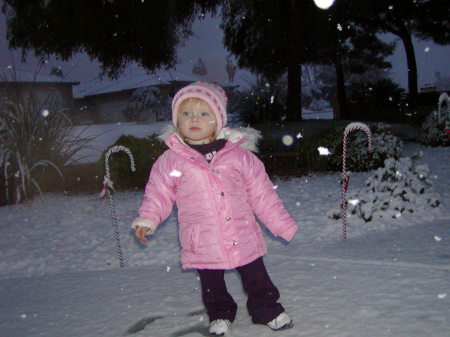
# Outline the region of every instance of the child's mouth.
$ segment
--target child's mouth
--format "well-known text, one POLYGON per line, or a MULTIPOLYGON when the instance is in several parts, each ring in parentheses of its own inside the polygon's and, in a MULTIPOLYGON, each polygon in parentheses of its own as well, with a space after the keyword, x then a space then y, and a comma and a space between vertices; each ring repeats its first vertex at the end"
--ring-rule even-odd
POLYGON ((201 129, 197 127, 191 127, 190 130, 193 131, 198 131, 201 129))

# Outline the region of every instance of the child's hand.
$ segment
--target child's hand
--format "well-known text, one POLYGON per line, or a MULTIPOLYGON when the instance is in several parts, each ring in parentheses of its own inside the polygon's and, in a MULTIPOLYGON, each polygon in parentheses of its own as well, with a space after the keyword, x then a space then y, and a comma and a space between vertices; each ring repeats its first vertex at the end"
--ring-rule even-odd
POLYGON ((135 236, 139 239, 141 243, 145 243, 148 242, 148 238, 145 236, 148 231, 149 233, 150 229, 150 228, 139 226, 137 226, 135 230, 135 236))

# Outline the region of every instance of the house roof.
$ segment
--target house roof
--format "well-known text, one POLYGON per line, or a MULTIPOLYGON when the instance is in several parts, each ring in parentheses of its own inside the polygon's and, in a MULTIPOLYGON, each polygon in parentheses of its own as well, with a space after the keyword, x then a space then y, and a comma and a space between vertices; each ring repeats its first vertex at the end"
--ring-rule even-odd
POLYGON ((207 78, 207 76, 201 76, 192 74, 188 74, 175 70, 169 70, 157 71, 154 73, 149 73, 143 70, 134 70, 125 72, 118 79, 114 80, 106 78, 100 79, 98 77, 90 81, 83 82, 73 88, 73 94, 75 98, 81 98, 83 97, 122 91, 132 89, 160 84, 167 84, 174 81, 181 81, 191 82, 199 80, 212 80, 207 78))

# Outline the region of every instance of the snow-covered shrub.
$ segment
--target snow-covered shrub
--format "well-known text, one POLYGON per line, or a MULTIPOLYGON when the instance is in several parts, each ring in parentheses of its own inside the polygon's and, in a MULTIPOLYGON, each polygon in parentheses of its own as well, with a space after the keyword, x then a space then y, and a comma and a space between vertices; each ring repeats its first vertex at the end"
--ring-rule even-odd
MULTIPOLYGON (((377 123, 371 127, 373 151, 368 152, 368 136, 363 132, 358 130, 349 134, 347 138, 347 147, 346 168, 350 171, 368 171, 382 166, 385 159, 390 158, 398 159, 403 149, 403 142, 391 133, 391 128, 387 124, 381 123, 377 123)), ((344 128, 335 128, 325 136, 316 138, 305 142, 301 149, 301 155, 304 165, 313 169, 338 171, 342 169, 343 149, 343 136, 344 128), (321 156, 318 149, 320 147, 328 149, 331 155, 321 156)))
POLYGON ((426 118, 422 126, 421 133, 419 139, 423 144, 434 146, 450 146, 450 137, 446 132, 450 127, 450 103, 449 98, 447 94, 443 93, 439 98, 438 107, 437 109, 432 111, 426 118))
MULTIPOLYGON (((433 192, 432 187, 432 182, 429 176, 429 170, 428 165, 415 165, 414 161, 410 158, 401 158, 397 160, 389 158, 384 161, 384 167, 377 169, 374 174, 366 180, 365 187, 356 192, 349 195, 347 199, 347 213, 356 215, 367 222, 376 217, 389 217, 396 218, 400 217, 403 212, 408 212, 412 213, 428 207, 435 207, 439 206, 440 202, 433 192)), ((331 218, 337 219, 341 217, 341 208, 330 211, 328 215, 331 218)))
MULTIPOLYGON (((131 135, 122 135, 112 146, 121 145, 127 147, 133 155, 136 168, 135 172, 130 171, 130 161, 128 155, 122 151, 115 154, 113 159, 109 163, 111 175, 111 179, 114 183, 114 189, 143 189, 148 179, 151 167, 158 157, 165 151, 166 147, 155 134, 142 139, 131 135)), ((105 156, 108 149, 106 149, 99 160, 97 167, 99 176, 103 175, 105 171, 105 156)))
POLYGON ((51 177, 54 182, 56 176, 63 177, 62 169, 81 149, 86 148, 88 144, 93 138, 81 136, 85 129, 76 132, 67 116, 58 107, 59 101, 52 96, 52 91, 41 104, 36 94, 32 89, 26 94, 21 94, 12 88, 7 93, 0 112, 0 161, 1 175, 5 185, 2 191, 7 202, 18 202, 33 195, 36 191, 41 193, 43 184, 51 177), (15 192, 11 193, 11 188, 15 188, 15 192))

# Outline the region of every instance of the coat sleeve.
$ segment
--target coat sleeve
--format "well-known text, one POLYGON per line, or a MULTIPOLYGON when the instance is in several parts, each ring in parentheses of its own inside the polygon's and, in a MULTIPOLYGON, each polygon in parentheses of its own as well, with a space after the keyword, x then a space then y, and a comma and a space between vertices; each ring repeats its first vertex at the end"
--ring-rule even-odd
POLYGON ((151 170, 150 176, 145 188, 145 192, 139 212, 139 217, 148 219, 155 224, 155 228, 169 216, 172 210, 175 199, 176 184, 177 178, 175 175, 170 175, 170 164, 169 151, 165 151, 154 163, 151 170))
POLYGON ((250 151, 246 151, 243 162, 243 174, 246 186, 247 194, 250 205, 256 215, 275 236, 280 236, 289 242, 293 237, 298 229, 298 225, 285 208, 265 170, 264 164, 250 151))

